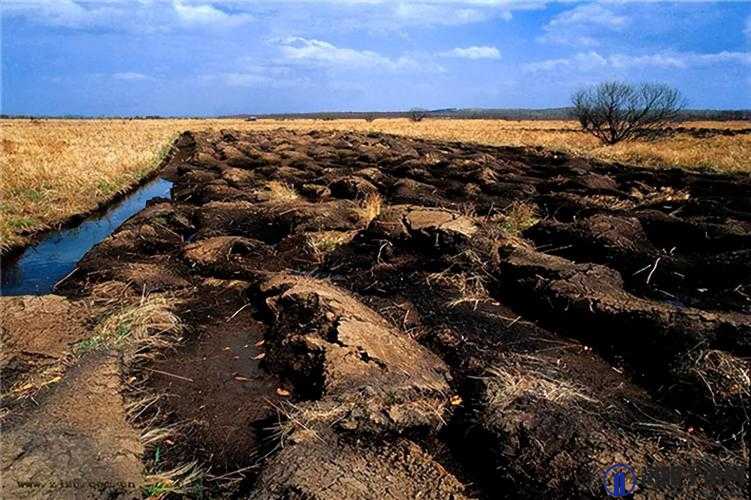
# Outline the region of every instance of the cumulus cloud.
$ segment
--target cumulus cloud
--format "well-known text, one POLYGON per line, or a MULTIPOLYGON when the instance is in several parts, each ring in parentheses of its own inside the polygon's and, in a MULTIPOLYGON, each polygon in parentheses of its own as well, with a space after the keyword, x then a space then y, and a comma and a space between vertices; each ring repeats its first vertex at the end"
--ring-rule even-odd
POLYGON ((579 70, 589 70, 600 67, 604 67, 608 65, 607 59, 594 51, 584 53, 579 53, 571 57, 565 58, 548 59, 524 64, 522 68, 525 73, 533 73, 558 71, 568 68, 575 68, 579 70))
POLYGON ((444 57, 460 58, 473 60, 484 59, 488 59, 497 60, 501 58, 500 50, 493 46, 472 46, 464 48, 457 48, 438 54, 444 57))
POLYGON ((349 66, 374 66, 389 65, 391 60, 372 51, 359 51, 354 49, 337 47, 329 42, 313 39, 308 39, 300 37, 289 37, 281 40, 281 50, 285 58, 293 60, 305 60, 337 65, 342 64, 349 66))
MULTIPOLYGON (((36 24, 74 29, 104 29, 112 31, 141 32, 167 32, 177 29, 186 29, 198 27, 220 29, 237 27, 252 21, 254 17, 242 9, 230 12, 222 10, 214 0, 105 0, 91 1, 69 0, 3 0, 3 16, 22 17, 36 24)), ((249 7, 239 3, 237 7, 249 7)))
POLYGON ((577 6, 573 9, 564 12, 552 18, 546 26, 551 29, 559 29, 582 25, 596 25, 611 28, 619 28, 625 25, 629 19, 625 16, 619 15, 597 3, 590 3, 577 6))
POLYGON ((684 69, 700 66, 732 64, 751 65, 751 52, 724 51, 716 53, 669 52, 656 54, 642 55, 615 54, 604 56, 595 51, 581 52, 571 57, 544 60, 523 64, 523 71, 527 73, 534 73, 558 71, 570 69, 585 72, 600 69, 624 69, 635 68, 684 69))
POLYGON ((221 28, 222 27, 236 27, 250 22, 254 19, 252 15, 245 13, 230 14, 216 7, 209 3, 196 5, 188 4, 180 0, 173 0, 173 7, 179 19, 184 23, 190 25, 201 25, 221 28))
POLYGON ((544 35, 540 37, 540 41, 561 44, 584 46, 595 46, 600 44, 595 34, 604 30, 608 31, 619 30, 625 27, 629 22, 629 17, 620 15, 598 3, 587 3, 563 12, 553 17, 548 23, 543 26, 544 35))
POLYGON ((511 19, 511 12, 497 9, 479 8, 461 4, 457 2, 449 2, 445 4, 415 3, 399 2, 393 9, 394 18, 399 24, 426 25, 460 25, 486 21, 495 17, 507 20, 511 19))
POLYGON ((280 49, 284 58, 294 62, 305 62, 320 65, 334 67, 387 70, 392 71, 408 70, 415 71, 443 71, 441 67, 429 61, 422 61, 410 56, 400 56, 396 58, 391 58, 372 51, 338 47, 326 41, 296 37, 289 37, 280 41, 280 49))

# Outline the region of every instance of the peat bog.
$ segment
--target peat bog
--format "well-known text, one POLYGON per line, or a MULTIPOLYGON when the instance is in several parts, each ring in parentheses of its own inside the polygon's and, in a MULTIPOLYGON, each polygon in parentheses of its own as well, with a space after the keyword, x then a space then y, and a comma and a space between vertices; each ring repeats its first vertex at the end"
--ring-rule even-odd
MULTIPOLYGON (((175 143, 176 153, 161 175, 173 183, 171 199, 156 199, 85 254, 54 296, 2 298, 6 354, 1 367, 11 396, 5 398, 4 474, 10 484, 60 468, 60 458, 51 451, 75 442, 63 465, 121 483, 85 487, 111 494, 127 494, 132 484, 153 492, 180 490, 257 498, 541 498, 601 498, 603 469, 624 462, 640 472, 662 465, 717 470, 745 470, 748 461, 749 358, 751 354, 751 178, 604 164, 538 149, 504 148, 403 138, 377 133, 275 131, 251 133, 224 130, 213 133, 184 133, 175 143), (170 305, 168 311, 152 309, 143 336, 136 310, 156 297, 170 305), (107 336, 100 324, 127 303, 132 314, 107 336), (96 418, 106 414, 112 435, 94 432, 96 418), (41 388, 32 399, 19 397, 28 385, 41 388), (97 349, 81 345, 98 331, 97 349), (131 336, 141 342, 124 349, 131 336)), ((746 498, 748 485, 742 474, 715 485, 693 476, 683 484, 682 497, 746 498)), ((650 498, 670 498, 674 493, 669 483, 642 484, 650 498)))

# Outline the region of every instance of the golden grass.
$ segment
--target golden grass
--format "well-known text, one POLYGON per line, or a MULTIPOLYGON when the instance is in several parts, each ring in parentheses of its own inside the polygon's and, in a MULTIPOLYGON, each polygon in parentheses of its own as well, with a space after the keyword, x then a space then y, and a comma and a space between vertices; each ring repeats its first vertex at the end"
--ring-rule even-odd
POLYGON ((277 202, 289 202, 300 198, 294 188, 288 184, 278 181, 271 181, 265 186, 271 199, 277 202))
MULTIPOLYGON (((751 135, 697 139, 684 134, 648 142, 623 143, 612 147, 600 145, 595 138, 578 131, 576 122, 570 121, 438 120, 427 119, 416 123, 406 119, 379 119, 369 122, 361 119, 339 120, 259 120, 252 122, 234 119, 96 120, 0 120, 0 249, 4 250, 28 242, 27 233, 53 226, 75 214, 90 211, 150 173, 158 164, 172 138, 181 131, 229 128, 243 130, 270 130, 281 127, 299 130, 333 130, 376 131, 413 137, 472 142, 493 145, 539 146, 602 159, 651 166, 675 166, 735 172, 751 172, 751 135)), ((685 127, 722 128, 741 128, 749 126, 746 122, 688 122, 685 127)))
POLYGON ((168 347, 177 340, 182 330, 180 320, 172 311, 176 303, 175 299, 162 295, 145 296, 137 303, 120 308, 105 318, 95 326, 91 337, 80 342, 76 345, 74 350, 76 354, 81 355, 103 348, 125 349, 130 347, 136 354, 146 349, 162 349, 168 347))
POLYGON ((495 409, 505 411, 520 401, 542 401, 562 405, 572 405, 586 403, 595 404, 599 401, 590 395, 586 388, 566 379, 551 361, 533 356, 524 354, 507 353, 502 356, 503 364, 488 369, 488 404, 495 409))

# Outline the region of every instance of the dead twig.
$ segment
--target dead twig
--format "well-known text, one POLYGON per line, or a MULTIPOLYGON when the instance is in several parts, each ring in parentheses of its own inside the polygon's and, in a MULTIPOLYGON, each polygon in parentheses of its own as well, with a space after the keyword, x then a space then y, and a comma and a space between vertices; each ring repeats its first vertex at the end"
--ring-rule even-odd
POLYGON ((150 368, 146 367, 145 370, 152 372, 157 373, 175 378, 193 383, 194 381, 193 379, 174 374, 167 372, 150 368))
POLYGON ((235 318, 238 314, 246 308, 252 304, 248 303, 241 307, 236 311, 229 317, 227 318, 226 322, 228 322, 235 318))
POLYGON ((657 268, 660 261, 661 261, 662 257, 658 257, 655 261, 651 270, 648 275, 646 279, 646 283, 649 284, 657 268))

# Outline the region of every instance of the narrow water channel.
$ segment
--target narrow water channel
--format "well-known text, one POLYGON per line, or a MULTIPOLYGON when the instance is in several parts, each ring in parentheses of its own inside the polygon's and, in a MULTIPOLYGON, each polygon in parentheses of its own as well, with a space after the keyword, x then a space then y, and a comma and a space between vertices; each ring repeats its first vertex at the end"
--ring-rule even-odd
POLYGON ((144 185, 119 202, 111 206, 105 213, 93 216, 85 220, 78 226, 49 233, 35 245, 29 247, 22 253, 12 259, 3 259, 0 265, 0 296, 22 295, 38 295, 51 293, 55 284, 74 270, 78 261, 95 245, 107 237, 127 219, 144 208, 149 200, 159 197, 169 197, 172 183, 162 178, 158 178, 144 185))

